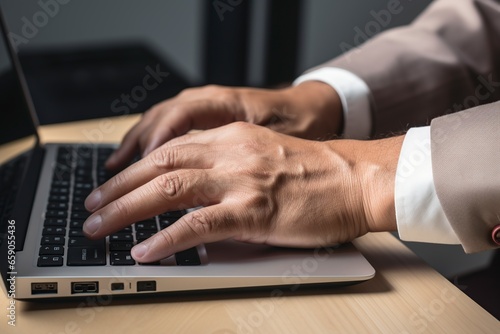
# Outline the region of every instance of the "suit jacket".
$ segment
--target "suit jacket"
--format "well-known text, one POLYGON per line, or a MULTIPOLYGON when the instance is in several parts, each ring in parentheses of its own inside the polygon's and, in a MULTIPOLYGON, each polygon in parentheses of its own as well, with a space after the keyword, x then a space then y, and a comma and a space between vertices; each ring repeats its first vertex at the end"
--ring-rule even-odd
POLYGON ((500 224, 500 103, 494 101, 500 100, 500 2, 493 0, 437 0, 409 26, 390 30, 378 35, 364 44, 321 66, 343 68, 356 74, 366 82, 372 92, 373 132, 374 136, 405 130, 412 126, 427 125, 431 122, 431 143, 433 175, 438 197, 448 219, 467 252, 474 252, 499 246, 492 239, 492 230, 500 224), (455 113, 462 109, 469 109, 465 112, 455 113))

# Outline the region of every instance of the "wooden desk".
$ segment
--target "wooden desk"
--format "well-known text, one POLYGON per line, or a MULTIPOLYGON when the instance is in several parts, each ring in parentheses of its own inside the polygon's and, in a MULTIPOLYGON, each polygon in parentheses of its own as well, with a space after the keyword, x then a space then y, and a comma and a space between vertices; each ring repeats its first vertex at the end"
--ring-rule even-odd
MULTIPOLYGON (((365 236, 355 241, 356 246, 362 251, 377 271, 374 279, 354 286, 331 288, 299 288, 295 293, 284 287, 282 297, 271 298, 270 291, 261 290, 242 292, 216 292, 166 295, 150 297, 135 297, 127 299, 111 298, 101 298, 75 301, 27 302, 16 301, 16 327, 7 326, 7 317, 3 316, 0 325, 1 333, 144 333, 196 333, 213 334, 248 333, 500 333, 500 323, 438 273, 428 266, 389 233, 380 233, 365 236)), ((106 121, 91 121, 44 127, 41 132, 45 141, 70 141, 85 140, 93 142, 117 141, 138 118, 134 116, 106 121)), ((4 293, 0 297, 0 308, 6 312, 8 300, 4 293)))

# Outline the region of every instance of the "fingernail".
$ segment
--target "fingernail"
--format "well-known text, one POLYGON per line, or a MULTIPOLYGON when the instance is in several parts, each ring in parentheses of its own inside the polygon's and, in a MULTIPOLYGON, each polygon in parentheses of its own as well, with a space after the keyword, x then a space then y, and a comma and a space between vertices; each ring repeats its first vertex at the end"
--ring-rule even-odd
POLYGON ((83 230, 86 234, 91 235, 92 235, 101 227, 102 223, 102 219, 100 215, 96 215, 96 216, 91 217, 85 222, 83 226, 83 230))
POLYGON ((146 244, 142 243, 138 245, 134 247, 133 247, 131 251, 132 255, 135 259, 139 259, 143 257, 147 252, 149 248, 146 244))
POLYGON ((100 190, 96 190, 88 196, 85 201, 85 206, 87 210, 92 212, 93 211, 100 205, 102 195, 100 190))

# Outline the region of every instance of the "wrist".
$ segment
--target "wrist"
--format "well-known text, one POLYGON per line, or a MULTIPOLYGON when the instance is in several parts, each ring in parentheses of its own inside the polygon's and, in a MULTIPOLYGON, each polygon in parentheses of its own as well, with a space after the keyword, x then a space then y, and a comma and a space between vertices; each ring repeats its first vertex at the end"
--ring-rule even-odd
POLYGON ((360 155, 357 173, 363 190, 363 204, 366 214, 368 227, 370 232, 393 231, 397 230, 394 195, 397 166, 404 136, 397 136, 397 137, 361 142, 362 147, 359 151, 360 155))
POLYGON ((327 142, 334 152, 342 157, 349 169, 347 173, 343 175, 347 182, 345 195, 353 213, 366 230, 370 232, 392 231, 397 230, 394 195, 396 171, 404 136, 400 136, 385 139, 368 141, 346 140, 340 140, 327 142))
POLYGON ((298 110, 301 114, 308 114, 310 122, 305 122, 305 126, 304 133, 302 137, 312 139, 324 138, 326 136, 336 136, 340 135, 343 127, 343 113, 341 100, 337 92, 328 84, 318 81, 307 81, 298 85, 287 88, 283 92, 291 103, 291 107, 298 110))

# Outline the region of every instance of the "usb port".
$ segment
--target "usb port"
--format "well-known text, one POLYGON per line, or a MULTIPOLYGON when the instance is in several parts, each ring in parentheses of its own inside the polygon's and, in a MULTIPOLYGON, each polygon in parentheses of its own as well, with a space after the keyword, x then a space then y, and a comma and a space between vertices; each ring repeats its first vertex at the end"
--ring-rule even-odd
POLYGON ((98 282, 72 282, 71 285, 71 292, 72 294, 85 293, 98 293, 98 282))
POLYGON ((137 292, 146 291, 156 291, 156 281, 138 281, 137 284, 137 292))
POLYGON ((31 286, 32 291, 32 295, 41 294, 57 294, 57 283, 55 282, 50 282, 48 283, 32 283, 31 286))

